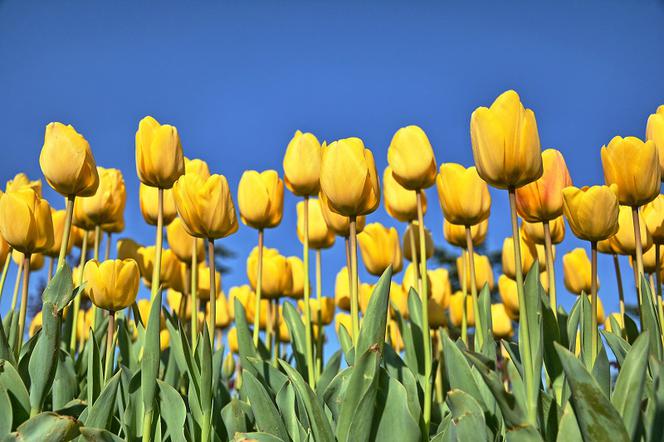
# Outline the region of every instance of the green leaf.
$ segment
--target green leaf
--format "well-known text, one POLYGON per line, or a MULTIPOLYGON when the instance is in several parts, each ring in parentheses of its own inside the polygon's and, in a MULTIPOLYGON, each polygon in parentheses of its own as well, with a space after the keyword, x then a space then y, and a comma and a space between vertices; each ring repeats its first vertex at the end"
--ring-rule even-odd
POLYGON ((245 364, 244 368, 250 371, 255 377, 261 381, 261 382, 273 398, 276 394, 288 380, 287 376, 276 368, 270 363, 262 359, 249 357, 245 360, 245 364))
POLYGON ((78 292, 73 290, 72 272, 68 264, 65 262, 63 266, 58 269, 53 277, 48 283, 42 295, 42 300, 44 304, 50 303, 56 307, 58 312, 60 312, 65 308, 78 292))
POLYGON ((396 440, 404 442, 415 442, 421 440, 421 434, 418 421, 414 419, 408 409, 408 401, 406 389, 395 379, 389 376, 385 370, 380 370, 378 388, 378 395, 376 399, 376 409, 372 421, 373 426, 370 440, 380 441, 389 440, 396 440))
POLYGON ((287 381, 278 392, 276 396, 276 401, 277 407, 282 418, 291 440, 298 442, 300 439, 300 424, 296 410, 296 399, 295 392, 290 381, 287 381))
POLYGON ((30 417, 30 400, 28 392, 19 374, 13 365, 4 360, 0 360, 0 388, 3 388, 7 393, 12 405, 12 423, 11 428, 16 428, 30 417))
POLYGON ((256 428, 260 431, 274 435, 284 440, 288 440, 289 436, 283 421, 271 397, 256 378, 249 372, 249 371, 243 370, 243 381, 242 388, 247 396, 254 413, 256 421, 256 428))
POLYGON ((171 321, 165 321, 170 335, 170 348, 174 355, 175 361, 179 369, 183 373, 187 373, 190 381, 196 393, 200 391, 200 368, 194 363, 192 353, 191 347, 186 334, 183 330, 180 323, 177 324, 177 329, 171 321))
POLYGON ((185 441, 184 429, 186 418, 186 406, 180 394, 171 386, 165 382, 157 380, 159 392, 159 403, 160 415, 166 425, 166 430, 164 434, 164 439, 169 438, 174 441, 185 441))
POLYGON ((487 283, 485 283, 478 296, 477 326, 474 338, 475 340, 475 348, 480 350, 481 353, 491 359, 495 360, 496 356, 495 349, 495 345, 491 335, 488 331, 492 330, 491 301, 491 297, 487 283), (480 333, 479 326, 480 326, 484 329, 480 333))
POLYGON ((3 410, 0 413, 0 437, 1 437, 11 432, 12 428, 13 416, 12 405, 7 389, 0 383, 0 410, 3 410))
POLYGON ((341 351, 337 350, 329 359, 320 376, 316 383, 315 390, 318 395, 322 400, 322 395, 325 390, 331 381, 332 381, 339 371, 340 366, 341 362, 341 351))
MULTIPOLYGON (((0 359, 1 360, 6 360, 13 364, 11 365, 16 365, 16 363, 12 349, 4 328, 0 323, 0 359)), ((0 315, 0 322, 2 324, 2 318, 0 315)))
POLYGON ((227 435, 227 440, 233 440, 235 433, 243 433, 249 431, 251 428, 251 420, 252 414, 251 407, 247 404, 235 398, 233 398, 222 410, 222 419, 226 428, 227 435))
POLYGON ((605 339, 608 345, 612 351, 616 359, 616 361, 621 367, 624 362, 624 359, 631 347, 629 343, 619 336, 613 333, 603 330, 599 331, 605 339))
POLYGON ((384 364, 389 376, 397 380, 405 388, 407 395, 407 404, 411 415, 415 421, 419 422, 422 410, 420 403, 420 394, 424 393, 419 387, 418 383, 410 369, 406 366, 404 362, 391 346, 385 344, 383 358, 384 364))
POLYGON ((57 367, 58 353, 60 339, 59 338, 61 322, 61 317, 54 304, 48 301, 43 303, 42 314, 42 329, 28 364, 28 370, 30 377, 30 399, 31 409, 41 411, 45 399, 51 388, 57 367))
POLYGON ((104 429, 85 427, 81 427, 80 430, 81 437, 88 442, 121 442, 124 440, 119 437, 104 429))
POLYGON ((58 409, 63 407, 77 396, 78 390, 78 384, 73 360, 65 350, 59 349, 58 363, 53 383, 52 396, 53 408, 58 409))
POLYGON ((352 339, 349 333, 346 329, 344 325, 340 325, 339 330, 339 342, 345 358, 347 364, 352 365, 353 363, 354 355, 352 339))
POLYGON ((144 412, 149 412, 153 410, 155 401, 156 389, 160 360, 160 338, 159 333, 162 296, 160 291, 154 298, 151 306, 145 338, 145 344, 143 356, 141 363, 141 386, 144 412))
POLYGON ((572 391, 570 399, 584 440, 597 440, 630 441, 629 437, 618 412, 604 395, 595 381, 582 364, 573 354, 559 345, 555 344, 557 350, 566 375, 566 379, 572 391))
POLYGON ((536 424, 532 419, 536 416, 538 399, 541 381, 543 347, 542 342, 542 323, 541 300, 544 295, 539 278, 539 268, 536 261, 525 278, 523 306, 520 303, 520 324, 518 334, 518 345, 524 372, 523 376, 526 396, 526 412, 529 417, 529 423, 536 424))
POLYGON ((421 381, 425 375, 424 350, 424 331, 422 313, 422 305, 420 297, 416 291, 411 286, 408 297, 409 321, 400 320, 402 336, 404 342, 406 364, 421 381))
POLYGON ((88 352, 87 387, 87 401, 90 406, 95 402, 101 391, 101 387, 103 382, 102 364, 99 346, 92 330, 90 328, 88 341, 90 347, 88 352))
POLYGON ((385 341, 385 337, 389 300, 390 283, 392 274, 391 265, 384 272, 374 287, 368 303, 367 309, 362 321, 355 349, 355 355, 363 355, 367 350, 382 352, 382 347, 385 341))
POLYGON ((482 407, 473 397, 460 390, 453 389, 447 394, 446 402, 452 414, 452 418, 448 432, 448 440, 467 441, 488 441, 489 437, 482 407))
MULTIPOLYGON (((653 304, 652 293, 650 287, 650 285, 643 275, 641 275, 641 286, 642 290, 641 298, 642 330, 660 331, 660 328, 656 310, 653 304)), ((649 354, 658 360, 662 360, 663 353, 661 337, 659 333, 652 333, 649 335, 650 339, 649 354)))
POLYGON ((548 375, 549 382, 555 393, 557 400, 561 400, 562 388, 564 380, 562 367, 557 353, 554 347, 554 342, 561 342, 559 324, 555 315, 548 302, 548 298, 541 300, 542 312, 543 334, 542 338, 544 364, 548 375))
POLYGON ((577 421, 570 403, 568 403, 559 422, 557 440, 561 442, 576 441, 582 440, 582 436, 577 421))
POLYGON ((205 415, 211 416, 212 402, 212 365, 211 342, 207 327, 203 327, 203 331, 202 340, 199 341, 200 355, 201 381, 200 385, 201 391, 200 390, 201 409, 205 415))
POLYGON ((306 362, 306 344, 305 327, 300 316, 291 303, 285 302, 283 305, 283 315, 291 337, 291 345, 296 364, 296 368, 301 375, 306 378, 308 376, 306 362))
POLYGON ((443 347, 444 363, 446 375, 449 381, 450 388, 460 390, 474 398, 484 408, 486 407, 479 389, 476 383, 469 364, 466 358, 456 344, 451 341, 449 337, 445 334, 443 338, 443 347))
POLYGON ((273 435, 267 433, 255 432, 249 433, 241 433, 237 434, 233 440, 235 442, 283 442, 289 439, 282 439, 273 435))
POLYGON ((67 441, 72 439, 79 435, 80 422, 68 416, 61 416, 51 412, 44 412, 34 416, 19 426, 16 432, 9 435, 5 440, 10 441, 67 441))
POLYGON ((88 406, 89 411, 86 418, 84 420, 85 425, 89 427, 98 428, 109 429, 111 420, 115 409, 117 389, 120 381, 121 373, 119 372, 113 376, 105 386, 101 393, 92 406, 88 406))

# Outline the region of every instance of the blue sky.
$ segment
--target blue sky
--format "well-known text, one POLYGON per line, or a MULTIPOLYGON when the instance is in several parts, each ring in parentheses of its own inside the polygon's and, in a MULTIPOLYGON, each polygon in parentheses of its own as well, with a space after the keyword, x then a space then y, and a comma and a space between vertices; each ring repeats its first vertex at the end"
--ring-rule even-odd
MULTIPOLYGON (((72 124, 89 140, 98 164, 123 170, 128 190, 126 234, 148 244, 154 241, 154 229, 144 224, 138 207, 138 184, 134 162, 134 135, 139 119, 148 114, 178 127, 186 156, 206 159, 214 173, 226 174, 235 193, 242 170, 275 168, 282 174, 281 159, 287 144, 296 129, 314 132, 322 141, 357 135, 373 150, 381 176, 386 163, 386 149, 395 130, 412 123, 423 127, 432 142, 438 162, 472 163, 469 132, 470 113, 479 105, 489 105, 500 92, 513 87, 536 113, 543 148, 554 147, 564 152, 575 185, 603 183, 599 149, 616 134, 644 136, 646 119, 664 100, 664 26, 664 3, 660 2, 478 2, 336 2, 332 5, 321 2, 117 2, 103 6, 96 2, 0 1, 0 129, 2 143, 1 182, 22 170, 34 178, 41 177, 38 161, 45 125, 52 120, 72 124)), ((295 197, 287 194, 283 223, 266 234, 266 244, 288 255, 301 254, 301 246, 295 238, 295 197)), ((222 284, 227 288, 245 282, 244 259, 257 240, 255 230, 242 226, 237 234, 221 242, 238 254, 222 284)), ((493 203, 488 240, 490 248, 498 248, 509 231, 506 193, 492 190, 493 203)), ((610 258, 600 256, 601 297, 608 310, 617 309, 617 294, 610 258)), ((344 262, 341 242, 324 255, 324 293, 332 295, 335 274, 344 262)), ((442 243, 442 216, 433 187, 428 192, 430 207, 425 219, 438 245, 442 243)), ((565 251, 583 245, 569 234, 558 252, 559 300, 568 308, 575 299, 563 289, 560 259, 565 251)), ((2 312, 7 308, 15 275, 12 268, 2 303, 2 312)), ((381 208, 368 219, 398 225, 381 208)), ((63 208, 63 200, 50 189, 44 193, 54 206, 63 208)), ((626 261, 623 266, 629 300, 634 299, 626 261)))

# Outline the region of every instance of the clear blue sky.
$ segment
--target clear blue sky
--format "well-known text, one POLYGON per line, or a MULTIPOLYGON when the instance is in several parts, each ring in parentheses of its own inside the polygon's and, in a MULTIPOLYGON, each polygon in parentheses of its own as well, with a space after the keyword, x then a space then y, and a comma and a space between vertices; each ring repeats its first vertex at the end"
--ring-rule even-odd
MULTIPOLYGON (((72 124, 89 140, 98 164, 123 170, 128 191, 126 234, 146 243, 154 242, 154 229, 143 224, 138 205, 138 185, 134 163, 134 135, 139 119, 148 114, 178 127, 186 156, 206 159, 214 172, 226 175, 235 193, 242 170, 275 168, 282 174, 281 157, 294 130, 312 131, 323 141, 358 135, 373 149, 380 172, 386 165, 386 150, 392 135, 401 126, 415 123, 426 129, 439 162, 472 163, 469 133, 469 115, 479 105, 489 105, 500 92, 513 87, 536 113, 543 148, 556 147, 564 153, 576 185, 603 183, 599 150, 614 134, 644 136, 646 118, 664 101, 664 2, 655 2, 495 2, 335 2, 334 6, 316 2, 117 2, 105 4, 79 1, 58 2, 0 1, 0 128, 2 148, 0 178, 3 182, 19 171, 41 178, 38 160, 45 125, 52 120, 72 124)), ((295 197, 287 194, 283 224, 267 234, 266 243, 287 255, 301 254, 301 246, 295 238, 295 197)), ((244 258, 257 239, 255 230, 242 226, 237 234, 221 242, 239 255, 229 264, 234 271, 223 279, 224 288, 245 282, 244 258)), ((491 248, 499 248, 508 232, 506 193, 492 191, 493 203, 488 242, 491 248)), ((600 257, 601 298, 612 311, 618 307, 611 259, 600 257)), ((341 243, 324 254, 324 293, 332 295, 335 274, 344 262, 341 243)), ((428 191, 430 210, 425 219, 439 245, 442 241, 442 217, 434 189, 428 191)), ((562 253, 581 244, 569 233, 558 253, 559 300, 569 308, 574 299, 562 287, 562 253)), ((395 224, 382 208, 368 220, 395 224)), ((2 304, 5 312, 15 276, 12 268, 2 304)), ((50 189, 44 193, 55 207, 62 208, 63 201, 50 189)), ((629 267, 623 263, 628 297, 633 300, 629 267)))

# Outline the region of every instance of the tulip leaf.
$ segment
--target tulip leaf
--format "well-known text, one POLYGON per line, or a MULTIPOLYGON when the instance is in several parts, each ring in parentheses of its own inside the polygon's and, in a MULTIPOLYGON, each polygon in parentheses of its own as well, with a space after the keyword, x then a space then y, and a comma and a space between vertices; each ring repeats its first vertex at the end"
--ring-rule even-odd
POLYGON ((424 330, 422 314, 422 304, 419 294, 411 286, 408 296, 409 321, 407 322, 402 319, 402 325, 401 329, 404 342, 406 362, 413 372, 421 382, 425 374, 424 351, 424 330))
POLYGON ((159 393, 160 415, 166 425, 166 431, 163 438, 166 440, 169 436, 172 441, 185 440, 184 427, 186 420, 186 406, 180 394, 171 386, 167 383, 157 379, 159 393))
POLYGON ((59 343, 59 338, 61 322, 61 317, 55 305, 48 301, 43 303, 42 314, 42 330, 31 356, 29 360, 28 369, 30 377, 30 402, 32 410, 41 411, 45 399, 51 388, 57 367, 59 343))
POLYGON ((649 334, 650 342, 649 351, 651 356, 655 357, 657 360, 661 360, 663 354, 661 334, 656 332, 660 330, 659 322, 657 318, 657 313, 653 301, 650 285, 643 275, 641 275, 641 290, 642 288, 641 300, 642 330, 650 330, 653 332, 649 334))
POLYGON ((548 298, 543 297, 541 301, 543 330, 542 340, 543 350, 543 360, 550 384, 556 392, 556 396, 560 397, 564 380, 562 367, 557 353, 554 347, 554 342, 561 342, 559 324, 557 319, 551 307, 548 302, 548 298))
POLYGON ((344 401, 346 391, 352 370, 352 365, 338 373, 330 383, 323 393, 322 400, 330 411, 333 421, 338 421, 341 406, 344 401))
POLYGON ((338 373, 340 368, 341 362, 341 350, 336 350, 328 360, 321 374, 316 383, 315 390, 318 396, 322 399, 322 395, 325 390, 329 384, 334 378, 338 373))
POLYGON ((368 303, 367 309, 362 321, 355 349, 355 354, 360 355, 371 349, 373 352, 375 347, 379 353, 382 353, 382 347, 385 341, 385 336, 388 312, 390 284, 392 275, 392 269, 390 265, 383 273, 379 280, 374 287, 368 303))
POLYGON ((201 409, 205 415, 211 416, 212 402, 212 361, 210 335, 209 336, 207 327, 203 327, 203 331, 202 340, 199 340, 199 361, 201 372, 200 393, 201 409))
MULTIPOLYGON (((15 357, 14 359, 14 354, 11 349, 11 346, 5 331, 4 327, 0 324, 0 360, 4 360, 8 361, 14 365, 16 364, 15 357)), ((2 324, 2 319, 0 315, 0 322, 2 324)))
POLYGON ((98 344, 92 329, 91 328, 88 342, 90 346, 88 354, 87 387, 87 400, 89 407, 95 402, 101 391, 103 380, 102 365, 100 351, 98 344))
POLYGON ((235 398, 234 398, 221 410, 222 418, 226 431, 227 440, 233 440, 236 433, 243 433, 249 431, 251 428, 251 421, 253 416, 251 408, 248 404, 235 398))
POLYGON ((0 436, 6 435, 11 432, 12 428, 13 416, 12 405, 7 389, 0 383, 0 410, 3 410, 0 414, 0 436))
POLYGON ((301 442, 307 439, 305 433, 304 435, 303 427, 298 417, 298 413, 299 409, 296 396, 295 391, 290 381, 287 381, 278 392, 276 396, 276 400, 277 407, 282 417, 291 440, 295 442, 301 442))
POLYGON ((524 287, 524 295, 523 304, 520 299, 520 323, 518 335, 518 345, 524 372, 524 381, 526 396, 526 412, 529 417, 529 423, 536 424, 533 420, 536 416, 538 399, 541 381, 543 344, 542 339, 541 300, 544 293, 539 278, 539 269, 536 261, 525 278, 524 287))
POLYGON ((492 330, 491 297, 487 283, 485 283, 478 296, 478 303, 476 331, 474 336, 475 342, 475 348, 480 350, 481 353, 494 360, 496 356, 495 351, 495 345, 493 340, 490 335, 487 335, 487 331, 492 330), (480 334, 480 327, 482 328, 482 332, 480 334))
POLYGON ((16 432, 12 433, 3 440, 8 441, 68 441, 78 436, 79 432, 80 422, 69 416, 62 416, 52 412, 43 412, 32 417, 17 428, 16 432))
POLYGON ((186 334, 183 330, 181 324, 177 323, 177 329, 171 321, 166 321, 166 324, 169 331, 170 339, 170 347, 171 351, 174 355, 175 361, 179 369, 182 373, 186 373, 196 392, 200 392, 200 371, 197 365, 194 363, 190 344, 186 334))
POLYGON ((82 439, 88 442, 119 442, 123 441, 123 439, 104 429, 85 427, 80 427, 80 432, 82 439))
POLYGON ((624 359, 629 351, 631 347, 631 345, 621 337, 614 333, 603 330, 599 331, 605 339, 609 347, 613 353, 619 366, 622 366, 624 359))
POLYGON ((443 337, 443 348, 445 372, 451 389, 460 390, 471 396, 480 404, 485 407, 483 399, 471 370, 469 363, 459 348, 451 340, 446 334, 443 337))
POLYGON ((16 428, 30 417, 30 401, 29 394, 19 374, 16 370, 14 366, 5 360, 0 360, 0 387, 6 391, 11 402, 12 416, 12 423, 11 428, 16 428))
POLYGON ((110 423, 115 409, 117 389, 120 382, 121 373, 119 371, 108 381, 101 393, 92 406, 88 406, 88 413, 85 419, 81 418, 86 426, 91 427, 109 429, 110 423))
POLYGON ((260 431, 274 435, 284 440, 288 440, 289 436, 283 421, 273 400, 258 380, 248 370, 243 370, 243 382, 242 386, 253 410, 256 422, 256 428, 260 431))
POLYGON ((344 354, 344 357, 348 366, 353 364, 354 355, 352 339, 349 333, 344 325, 340 323, 339 328, 338 337, 341 348, 344 354))
POLYGON ((593 378, 575 356, 559 344, 555 344, 569 385, 572 393, 570 399, 581 432, 585 440, 601 440, 624 441, 630 440, 620 415, 603 393, 593 378))
POLYGON ((65 262, 63 266, 57 269, 56 273, 48 283, 42 295, 42 300, 45 304, 48 303, 53 304, 60 313, 63 310, 80 290, 74 291, 72 276, 72 272, 68 264, 65 262))
POLYGON ((68 403, 75 398, 78 392, 78 385, 74 363, 70 355, 62 349, 58 350, 58 361, 52 389, 52 400, 54 409, 58 409, 63 407, 68 403))
POLYGON ((290 334, 293 353, 295 357, 296 368, 303 377, 308 376, 307 372, 306 357, 306 345, 305 326, 295 308, 291 303, 285 302, 283 305, 283 313, 286 324, 290 334))
POLYGON ((421 440, 421 434, 418 422, 409 411, 407 392, 403 385, 394 378, 389 376, 387 372, 383 369, 379 369, 378 393, 375 404, 376 408, 372 421, 373 426, 370 440, 397 440, 407 442, 415 442, 421 440))
MULTIPOLYGON (((151 412, 154 408, 156 389, 156 382, 158 375, 160 360, 160 318, 162 295, 160 291, 152 301, 145 338, 144 350, 141 365, 141 387, 144 411, 146 413, 151 412)), ((153 416, 153 421, 156 420, 153 416)))
POLYGON ((289 439, 282 439, 271 434, 259 432, 252 432, 250 433, 241 433, 237 434, 233 441, 236 442, 284 442, 289 439))
POLYGON ((488 441, 489 437, 482 407, 472 396, 460 390, 452 389, 447 394, 446 402, 452 414, 452 419, 447 432, 448 440, 465 441, 488 441))
POLYGON ((421 407, 419 399, 421 390, 419 389, 419 385, 412 372, 407 367, 404 362, 391 346, 385 344, 384 349, 384 365, 390 376, 400 382, 406 390, 408 408, 413 418, 419 422, 421 415, 421 407))
POLYGON ((582 440, 582 436, 572 407, 570 403, 567 403, 559 422, 558 427, 557 441, 564 442, 582 440))
POLYGON ((610 372, 610 366, 604 345, 600 345, 593 367, 591 374, 607 399, 610 398, 611 377, 610 372))
POLYGON ((271 395, 273 398, 276 394, 288 380, 288 377, 276 368, 270 363, 262 359, 249 357, 246 360, 245 368, 251 372, 256 378, 260 380, 263 385, 271 391, 271 395))

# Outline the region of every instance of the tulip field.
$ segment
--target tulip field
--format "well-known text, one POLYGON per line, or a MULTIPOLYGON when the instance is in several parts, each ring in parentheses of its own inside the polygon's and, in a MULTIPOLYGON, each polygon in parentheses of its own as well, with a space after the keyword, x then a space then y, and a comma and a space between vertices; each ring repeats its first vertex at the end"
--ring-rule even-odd
POLYGON ((664 196, 660 192, 664 162, 664 105, 647 119, 645 137, 615 136, 598 151, 606 182, 575 188, 562 153, 554 149, 542 150, 535 114, 512 89, 477 107, 468 120, 474 166, 439 162, 425 131, 415 124, 398 129, 387 148, 368 149, 359 137, 320 142, 314 134, 298 131, 284 148, 282 169, 244 172, 236 189, 205 159, 186 158, 177 128, 148 116, 138 122, 135 140, 136 177, 97 164, 87 139, 72 126, 57 122, 46 125, 39 163, 43 177, 14 176, 0 195, 0 297, 11 298, 10 308, 0 312, 0 441, 318 441, 661 441, 664 433, 664 316, 661 278, 664 273, 664 196), (255 248, 235 251, 246 263, 246 284, 222 288, 218 247, 240 228, 255 232, 255 248), (154 233, 154 241, 143 245, 124 235, 127 192, 125 180, 140 180, 140 213, 154 233), (495 281, 490 257, 481 253, 489 228, 489 215, 510 223, 512 235, 502 243, 502 273, 495 281), (300 256, 285 256, 271 246, 267 231, 279 225, 285 212, 296 214, 300 256), (335 296, 323 296, 321 259, 335 243, 344 247, 346 265, 336 273, 335 296), (606 312, 598 294, 598 252, 612 257, 616 273, 601 274, 604 281, 617 279, 618 292, 602 291, 603 300, 619 310, 606 312), (48 264, 48 280, 35 315, 28 309, 31 273, 48 264), (443 231, 446 243, 457 251, 456 266, 443 266, 434 259, 433 231, 443 231), (489 186, 506 191, 510 211, 493 214, 489 186), (64 199, 65 209, 57 210, 42 196, 42 180, 64 199), (571 233, 585 245, 559 257, 554 249, 571 233), (388 226, 366 219, 382 204, 394 223, 388 226), (424 225, 425 212, 442 210, 444 225, 424 225), (572 308, 566 311, 557 296, 564 290, 577 296, 572 308), (379 175, 373 156, 387 156, 388 167, 379 175), (620 274, 619 259, 629 259, 634 274, 620 274), (564 272, 564 286, 556 287, 555 262, 564 272), (435 186, 438 201, 427 201, 424 191, 435 186), (297 205, 284 204, 285 191, 297 196, 297 205), (140 285, 150 288, 149 298, 137 300, 140 285), (360 266, 376 279, 360 281, 360 266))

